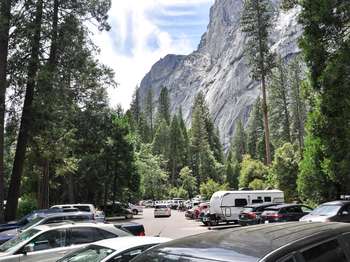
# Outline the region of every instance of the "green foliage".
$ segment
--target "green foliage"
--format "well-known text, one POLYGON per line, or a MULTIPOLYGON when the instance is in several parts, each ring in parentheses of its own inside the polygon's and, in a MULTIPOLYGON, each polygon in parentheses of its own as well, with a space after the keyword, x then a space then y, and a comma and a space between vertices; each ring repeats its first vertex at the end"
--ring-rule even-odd
POLYGON ((158 119, 161 120, 165 120, 168 126, 169 124, 170 126, 170 102, 169 98, 168 89, 165 87, 163 87, 160 92, 158 104, 158 119))
POLYGON ((166 196, 168 185, 168 174, 161 168, 164 164, 162 158, 159 156, 151 154, 153 153, 149 145, 142 145, 140 151, 136 155, 136 164, 137 170, 141 177, 141 185, 142 195, 143 199, 162 199, 166 196))
POLYGON ((31 195, 24 195, 19 202, 19 206, 17 212, 17 217, 20 218, 24 216, 37 209, 38 208, 37 204, 37 200, 31 195))
POLYGON ((244 129, 243 124, 241 120, 238 120, 236 123, 236 127, 234 135, 232 140, 231 147, 230 149, 232 153, 232 157, 239 162, 241 162, 243 158, 243 155, 247 153, 246 146, 246 135, 244 129))
MULTIPOLYGON (((241 164, 241 169, 239 181, 239 186, 242 187, 249 187, 249 184, 255 180, 256 179, 258 179, 262 181, 266 181, 268 173, 268 169, 263 163, 258 160, 256 160, 252 159, 250 155, 245 155, 241 164)), ((253 183, 257 185, 257 182, 253 183)))
POLYGON ((259 179, 255 178, 252 182, 249 183, 248 187, 253 189, 254 190, 263 190, 267 187, 266 186, 265 182, 261 179, 259 179))
POLYGON ((188 192, 182 187, 174 187, 170 189, 168 195, 169 198, 179 198, 188 199, 189 197, 188 192))
POLYGON ((238 190, 239 179, 240 173, 240 166, 238 162, 236 161, 230 162, 232 161, 228 161, 226 164, 226 182, 229 186, 229 188, 234 190, 238 190))
POLYGON ((197 189, 197 184, 196 179, 192 174, 192 172, 190 168, 186 166, 187 167, 182 168, 179 175, 180 176, 181 184, 181 188, 186 191, 187 195, 188 198, 192 198, 195 196, 197 189))
POLYGON ((286 202, 290 202, 297 199, 297 186, 296 182, 298 174, 298 165, 300 160, 300 156, 297 147, 289 143, 286 143, 281 147, 276 150, 269 176, 269 181, 272 186, 281 190, 284 192, 286 202))
POLYGON ((228 190, 228 184, 220 184, 216 182, 212 179, 208 179, 207 181, 200 184, 200 193, 203 198, 208 200, 211 198, 212 194, 218 191, 224 190, 228 190))

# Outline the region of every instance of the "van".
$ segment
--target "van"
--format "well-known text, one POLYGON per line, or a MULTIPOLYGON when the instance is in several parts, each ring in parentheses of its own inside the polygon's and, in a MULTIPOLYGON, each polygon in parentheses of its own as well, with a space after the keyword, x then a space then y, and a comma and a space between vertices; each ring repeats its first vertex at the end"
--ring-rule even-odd
POLYGON ((227 222, 225 223, 233 222, 237 223, 239 219, 239 215, 242 210, 244 206, 261 203, 272 203, 279 204, 284 202, 284 193, 279 190, 252 190, 250 191, 219 191, 214 193, 210 199, 210 203, 209 216, 205 217, 205 219, 210 221, 204 221, 211 225, 215 225, 221 222, 227 222))

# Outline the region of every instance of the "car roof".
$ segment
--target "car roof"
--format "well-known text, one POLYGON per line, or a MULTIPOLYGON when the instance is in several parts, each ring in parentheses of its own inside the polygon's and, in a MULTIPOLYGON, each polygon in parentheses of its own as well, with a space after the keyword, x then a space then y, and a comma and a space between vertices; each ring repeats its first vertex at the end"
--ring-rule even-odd
POLYGON ((336 201, 327 202, 322 204, 320 205, 343 205, 350 204, 350 201, 342 200, 338 200, 336 201))
POLYGON ((269 208, 273 209, 279 209, 288 207, 299 206, 304 206, 301 204, 277 204, 279 205, 275 205, 268 208, 271 209, 269 208))
POLYGON ((135 236, 125 236, 127 237, 118 238, 114 238, 102 240, 97 242, 93 243, 93 245, 97 245, 113 249, 117 251, 122 251, 130 248, 151 244, 155 244, 164 243, 169 241, 173 239, 168 238, 158 237, 153 237, 141 236, 143 237, 135 236))
POLYGON ((113 224, 108 224, 100 222, 77 222, 65 221, 61 221, 63 222, 47 224, 39 225, 35 227, 34 228, 42 231, 52 229, 66 228, 77 227, 114 227, 113 224))
POLYGON ((48 214, 42 217, 49 218, 56 217, 60 217, 65 216, 63 217, 70 216, 87 215, 91 216, 94 214, 90 212, 79 211, 75 211, 77 212, 66 212, 52 213, 48 214))
POLYGON ((318 237, 330 237, 341 233, 350 231, 350 225, 343 223, 314 223, 292 222, 280 223, 264 224, 246 227, 238 227, 233 229, 229 229, 204 233, 175 240, 168 243, 162 244, 155 249, 155 252, 167 253, 168 254, 202 258, 213 259, 216 261, 231 261, 235 258, 239 257, 239 261, 255 261, 282 247, 294 242, 302 240, 303 246, 318 237))

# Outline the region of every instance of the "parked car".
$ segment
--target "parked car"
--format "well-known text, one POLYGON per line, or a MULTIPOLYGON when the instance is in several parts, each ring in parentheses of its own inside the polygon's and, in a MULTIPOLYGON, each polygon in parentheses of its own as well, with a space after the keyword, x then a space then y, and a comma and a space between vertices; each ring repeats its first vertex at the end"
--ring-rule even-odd
POLYGON ((69 220, 70 221, 94 221, 94 216, 92 213, 86 212, 73 212, 69 213, 62 212, 58 213, 41 213, 39 214, 27 224, 19 228, 15 229, 7 230, 0 233, 0 244, 1 244, 13 238, 18 234, 35 227, 35 226, 49 224, 56 223, 69 220))
POLYGON ((300 218, 308 214, 313 210, 309 207, 304 205, 296 204, 282 204, 284 205, 279 205, 270 207, 265 209, 265 210, 261 215, 261 220, 263 223, 284 222, 295 221, 299 221, 300 218))
POLYGON ((345 222, 349 223, 350 221, 350 201, 331 201, 333 202, 329 202, 322 204, 315 209, 307 215, 302 217, 299 221, 318 222, 345 222))
POLYGON ((201 203, 194 208, 194 213, 193 218, 196 219, 200 219, 200 215, 202 211, 210 210, 209 209, 209 204, 207 203, 201 203))
POLYGON ((189 208, 191 209, 186 210, 185 215, 185 217, 190 219, 194 219, 194 208, 189 208))
POLYGON ((128 206, 131 211, 132 211, 133 215, 137 215, 143 213, 143 207, 141 206, 136 205, 129 203, 128 202, 128 206))
POLYGON ((63 223, 41 225, 20 233, 17 237, 6 242, 0 246, 0 261, 14 262, 23 261, 27 262, 42 261, 48 262, 55 261, 69 252, 73 251, 90 243, 104 239, 126 236, 130 236, 131 234, 118 228, 111 224, 99 223, 63 223))
POLYGON ((167 206, 169 205, 159 204, 155 206, 154 211, 154 216, 155 218, 160 217, 170 217, 171 215, 171 210, 169 206, 167 206))
POLYGON ((129 223, 114 224, 116 227, 131 233, 132 235, 137 236, 145 236, 145 230, 143 225, 138 223, 132 222, 127 222, 129 223))
POLYGON ((144 203, 142 204, 146 207, 144 208, 150 208, 154 207, 154 202, 151 200, 146 200, 142 202, 144 203))
POLYGON ((38 216, 40 216, 46 214, 50 214, 55 213, 62 212, 62 209, 58 209, 54 210, 50 209, 42 209, 40 210, 35 210, 21 218, 20 220, 16 221, 9 222, 5 224, 1 224, 0 227, 0 232, 7 230, 16 229, 24 226, 28 223, 33 219, 38 216))
POLYGON ((167 238, 155 237, 126 237, 122 238, 115 238, 96 242, 69 254, 62 258, 56 262, 97 262, 95 261, 104 262, 127 262, 151 247, 156 245, 170 241, 171 239, 167 238))
POLYGON ((126 204, 123 204, 119 202, 117 202, 113 204, 109 204, 104 207, 103 208, 105 212, 106 216, 106 220, 111 220, 123 218, 128 219, 133 218, 133 214, 132 212, 126 204))
POLYGON ((98 221, 103 222, 105 221, 105 216, 103 211, 97 210, 93 204, 83 204, 77 203, 79 204, 69 204, 55 205, 50 207, 50 209, 63 209, 63 211, 68 211, 68 210, 72 212, 72 211, 76 212, 77 211, 89 212, 94 214, 94 219, 98 221))
POLYGON ((256 262, 260 261, 269 262, 346 262, 350 261, 350 225, 342 223, 313 223, 291 222, 289 223, 256 225, 249 227, 236 227, 236 228, 210 232, 191 236, 161 244, 143 253, 135 258, 132 262, 171 262, 175 261, 198 262, 230 262, 234 261, 245 262, 256 262))
POLYGON ((264 204, 257 204, 249 205, 243 208, 243 209, 239 215, 239 223, 241 226, 252 225, 261 223, 261 215, 264 210, 265 212, 265 209, 274 206, 276 206, 276 204, 266 203, 264 204))

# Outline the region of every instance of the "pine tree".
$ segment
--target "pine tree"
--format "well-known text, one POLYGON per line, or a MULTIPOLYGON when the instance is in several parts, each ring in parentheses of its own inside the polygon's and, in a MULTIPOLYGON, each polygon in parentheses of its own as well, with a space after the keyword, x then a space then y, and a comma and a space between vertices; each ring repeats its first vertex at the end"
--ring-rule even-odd
POLYGON ((139 90, 137 86, 136 89, 133 95, 131 104, 130 105, 130 111, 132 115, 133 120, 136 124, 137 127, 140 121, 141 113, 140 99, 139 90))
POLYGON ((145 114, 147 122, 150 128, 151 139, 153 139, 154 135, 154 103, 153 92, 152 88, 148 88, 150 89, 148 90, 145 102, 145 114))
POLYGON ((226 184, 227 182, 231 190, 238 190, 239 178, 240 170, 239 163, 236 161, 231 162, 231 161, 226 163, 226 184))
POLYGON ((153 153, 158 155, 162 155, 163 158, 168 164, 170 152, 170 130, 165 120, 161 120, 161 121, 158 126, 156 131, 154 137, 152 144, 152 149, 153 153))
POLYGON ((291 142, 290 119, 290 114, 289 110, 290 102, 290 96, 288 88, 288 70, 280 56, 277 61, 277 67, 273 70, 269 93, 270 122, 271 122, 272 137, 275 145, 279 146, 287 142, 291 142))
POLYGON ((158 101, 158 119, 164 119, 169 126, 170 124, 170 102, 169 98, 168 89, 165 87, 163 87, 160 92, 159 98, 158 101))
POLYGON ((302 97, 301 86, 302 88, 302 68, 300 58, 297 57, 290 63, 289 68, 289 78, 291 93, 290 98, 291 96, 291 106, 292 128, 291 132, 292 134, 293 140, 297 141, 301 153, 304 145, 305 126, 307 111, 306 107, 306 103, 302 97))
POLYGON ((184 139, 182 131, 179 123, 178 118, 176 115, 174 115, 170 126, 170 137, 169 141, 170 145, 169 164, 170 168, 171 180, 172 185, 176 186, 177 177, 181 169, 182 168, 186 165, 187 159, 187 148, 185 139, 184 139))
POLYGON ((262 98, 262 106, 264 125, 265 142, 266 162, 269 166, 271 163, 270 134, 269 127, 267 101, 266 94, 266 79, 272 67, 273 57, 270 53, 269 42, 269 30, 271 26, 271 8, 269 0, 246 0, 244 3, 243 13, 241 19, 241 23, 242 31, 246 33, 248 38, 248 42, 246 47, 246 51, 248 54, 253 78, 261 82, 262 98))
POLYGON ((232 157, 237 161, 240 163, 242 161, 243 157, 243 155, 247 153, 246 146, 246 136, 243 125, 242 121, 239 119, 236 123, 236 127, 234 135, 232 140, 231 147, 230 151, 232 152, 232 157))

